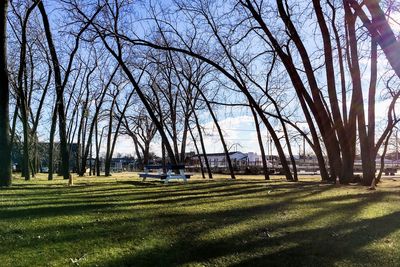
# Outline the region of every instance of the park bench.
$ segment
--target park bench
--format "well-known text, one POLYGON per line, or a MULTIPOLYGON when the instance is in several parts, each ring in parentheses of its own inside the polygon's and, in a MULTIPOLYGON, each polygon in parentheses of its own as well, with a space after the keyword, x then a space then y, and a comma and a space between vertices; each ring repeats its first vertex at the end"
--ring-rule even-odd
POLYGON ((144 181, 148 178, 154 179, 158 179, 162 180, 167 185, 169 181, 173 179, 178 179, 176 180, 182 179, 186 184, 187 180, 191 177, 191 174, 185 173, 185 165, 181 164, 182 165, 168 165, 166 169, 167 171, 168 172, 164 173, 164 169, 162 165, 146 165, 144 168, 144 173, 139 173, 139 177, 144 181))

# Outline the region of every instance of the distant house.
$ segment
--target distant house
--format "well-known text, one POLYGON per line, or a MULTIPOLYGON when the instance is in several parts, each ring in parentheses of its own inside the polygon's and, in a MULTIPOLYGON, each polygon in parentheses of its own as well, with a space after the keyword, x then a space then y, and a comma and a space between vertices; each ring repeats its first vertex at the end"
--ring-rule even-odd
MULTIPOLYGON (((262 155, 260 155, 254 152, 249 152, 247 153, 248 159, 248 165, 251 166, 261 166, 263 165, 262 160, 262 155)), ((280 163, 280 159, 279 156, 273 155, 265 155, 267 166, 271 166, 276 165, 280 163)))
MULTIPOLYGON (((395 161, 400 160, 400 152, 392 151, 394 152, 390 152, 386 153, 385 158, 386 159, 387 159, 395 161)), ((380 156, 379 157, 380 159, 380 156)))
MULTIPOLYGON (((215 167, 219 167, 223 168, 228 166, 226 154, 224 153, 214 153, 210 154, 207 154, 206 156, 209 163, 210 167, 214 168, 215 167)), ((238 152, 229 152, 229 158, 230 158, 233 165, 236 166, 246 165, 248 161, 248 157, 247 154, 240 152, 236 151, 238 152)), ((197 155, 193 156, 193 162, 198 162, 198 160, 199 156, 204 164, 205 162, 205 158, 203 154, 199 155, 197 155)))

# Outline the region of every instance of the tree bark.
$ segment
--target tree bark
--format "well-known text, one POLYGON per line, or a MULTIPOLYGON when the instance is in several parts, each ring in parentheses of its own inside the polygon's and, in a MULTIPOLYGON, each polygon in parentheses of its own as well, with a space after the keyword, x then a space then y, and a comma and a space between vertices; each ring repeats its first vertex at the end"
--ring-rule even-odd
POLYGON ((351 12, 346 6, 346 16, 345 14, 347 28, 348 32, 348 38, 350 51, 351 65, 351 74, 353 89, 353 100, 352 105, 355 113, 357 117, 357 123, 360 141, 361 159, 362 161, 363 177, 362 179, 364 184, 370 185, 376 173, 372 171, 373 167, 371 164, 370 156, 370 152, 373 147, 370 147, 366 126, 365 117, 361 78, 361 73, 359 64, 358 47, 357 43, 355 19, 356 19, 355 15, 351 14, 351 12))
POLYGON ((112 154, 111 156, 112 137, 112 130, 113 116, 114 108, 116 100, 116 96, 112 101, 112 102, 109 113, 109 122, 108 126, 107 143, 106 153, 105 162, 105 176, 110 176, 111 174, 110 170, 111 166, 111 162, 112 154))
POLYGON ((7 20, 8 0, 5 0, 0 2, 0 187, 6 187, 11 186, 12 182, 11 165, 11 153, 10 134, 9 129, 10 125, 9 120, 9 90, 7 62, 7 20))
POLYGON ((56 129, 57 119, 57 99, 55 105, 53 112, 52 113, 52 118, 50 132, 49 142, 49 146, 48 155, 49 155, 48 160, 48 180, 53 180, 54 168, 54 141, 56 129))

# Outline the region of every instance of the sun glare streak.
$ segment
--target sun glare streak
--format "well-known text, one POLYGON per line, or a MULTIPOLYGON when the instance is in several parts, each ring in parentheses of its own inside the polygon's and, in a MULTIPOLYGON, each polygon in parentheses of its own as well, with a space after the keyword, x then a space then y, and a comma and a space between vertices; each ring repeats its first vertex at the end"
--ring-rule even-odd
POLYGON ((391 27, 393 31, 396 35, 400 34, 400 12, 394 11, 388 15, 388 22, 391 27))

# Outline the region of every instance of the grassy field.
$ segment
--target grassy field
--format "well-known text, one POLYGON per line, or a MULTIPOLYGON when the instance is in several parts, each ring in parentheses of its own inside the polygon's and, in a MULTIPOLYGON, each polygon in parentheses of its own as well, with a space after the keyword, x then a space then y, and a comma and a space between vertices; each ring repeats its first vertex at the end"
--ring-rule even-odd
POLYGON ((266 183, 260 177, 242 178, 235 181, 221 178, 210 181, 194 178, 187 185, 177 182, 166 186, 158 182, 140 182, 136 174, 122 174, 107 178, 75 178, 75 186, 69 187, 64 180, 46 181, 44 176, 28 182, 16 178, 12 188, 0 190, 0 266, 215 266, 400 266, 400 179, 385 179, 376 191, 368 191, 365 187, 328 185, 322 184, 311 178, 299 183, 287 183, 278 177, 266 183))

